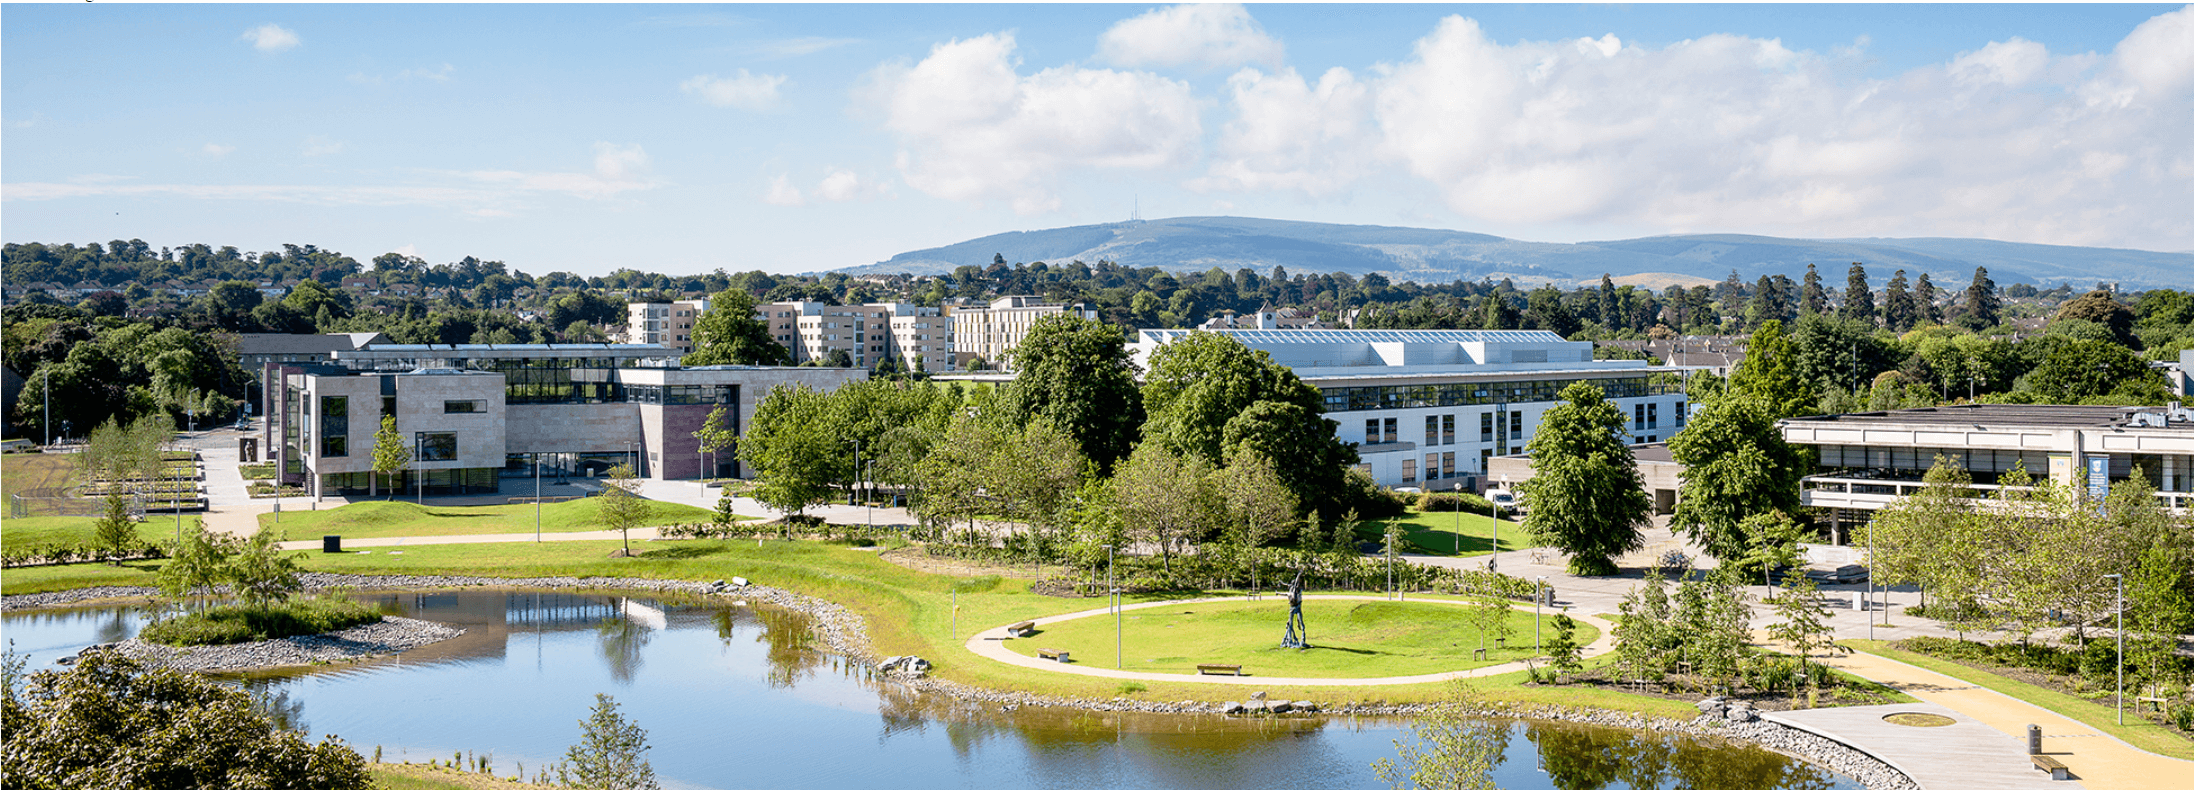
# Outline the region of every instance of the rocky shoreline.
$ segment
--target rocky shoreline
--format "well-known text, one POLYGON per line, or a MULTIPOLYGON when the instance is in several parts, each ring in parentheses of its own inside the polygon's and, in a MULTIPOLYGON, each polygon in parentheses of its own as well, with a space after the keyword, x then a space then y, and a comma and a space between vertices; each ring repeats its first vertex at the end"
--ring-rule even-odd
MULTIPOLYGON (((307 591, 489 587, 622 590, 714 596, 772 605, 808 614, 825 651, 844 655, 875 671, 881 660, 868 643, 866 627, 858 616, 839 604, 762 585, 607 577, 502 578, 465 576, 355 576, 315 573, 302 575, 307 591)), ((1688 722, 1594 709, 1551 706, 1493 705, 1477 712, 1486 716, 1557 721, 1745 741, 1855 779, 1871 790, 1918 790, 1918 785, 1903 773, 1866 754, 1829 739, 1764 720, 1734 721, 1710 712, 1688 722)), ((1074 698, 987 689, 913 673, 877 672, 875 676, 887 682, 1009 712, 1024 707, 1063 708, 1102 712, 1225 715, 1229 703, 1074 698)), ((156 590, 138 587, 101 587, 59 592, 9 596, 0 601, 0 611, 72 605, 93 601, 153 596, 156 590)), ((1429 704, 1356 703, 1325 707, 1321 714, 1338 716, 1409 717, 1425 712, 1429 704)))
POLYGON ((184 671, 227 672, 358 661, 386 656, 459 636, 466 631, 429 621, 390 616, 381 621, 327 633, 237 644, 175 647, 132 639, 86 649, 108 649, 141 662, 184 671))

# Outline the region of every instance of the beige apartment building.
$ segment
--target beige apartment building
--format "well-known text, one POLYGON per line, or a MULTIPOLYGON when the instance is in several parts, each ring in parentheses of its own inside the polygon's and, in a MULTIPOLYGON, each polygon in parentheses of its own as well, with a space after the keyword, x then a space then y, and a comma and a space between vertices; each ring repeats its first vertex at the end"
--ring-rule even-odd
POLYGON ((624 342, 634 344, 653 344, 676 350, 680 354, 690 353, 694 347, 692 336, 694 327, 708 306, 708 300, 687 300, 667 303, 653 302, 628 303, 628 321, 624 335, 624 342))
POLYGON ((1005 296, 994 300, 987 306, 966 306, 950 308, 954 338, 955 361, 964 367, 978 358, 997 370, 1011 368, 1005 354, 1019 344, 1035 321, 1043 316, 1064 313, 1095 320, 1097 314, 1078 305, 1041 303, 1037 296, 1005 296))
POLYGON ((779 302, 757 306, 757 317, 765 322, 772 337, 788 349, 794 362, 827 361, 836 351, 844 351, 855 367, 872 368, 884 359, 895 356, 910 369, 944 372, 957 369, 954 356, 955 330, 939 308, 902 303, 873 303, 858 305, 829 305, 819 302, 779 302))

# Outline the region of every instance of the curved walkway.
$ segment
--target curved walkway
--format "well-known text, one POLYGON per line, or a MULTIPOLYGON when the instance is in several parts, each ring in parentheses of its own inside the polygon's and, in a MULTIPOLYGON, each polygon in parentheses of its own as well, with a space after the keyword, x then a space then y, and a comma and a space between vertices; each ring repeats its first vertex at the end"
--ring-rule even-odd
MULTIPOLYGON (((1080 664, 1066 664, 1012 652, 1003 643, 1012 637, 1003 625, 974 634, 965 643, 968 650, 981 657, 1021 667, 1083 676, 1145 681, 1247 685, 1326 686, 1378 686, 1419 684, 1524 671, 1526 664, 1517 661, 1452 672, 1406 676, 1367 678, 1297 678, 1260 676, 1194 675, 1109 669, 1080 664)), ((1584 657, 1598 656, 1612 649, 1613 624, 1594 616, 1569 611, 1570 616, 1600 629, 1600 638, 1583 649, 1584 657)), ((1209 597, 1205 598, 1130 604, 1119 608, 1124 611, 1203 603, 1242 602, 1242 597, 1209 597)), ((1067 621, 1110 614, 1112 607, 1038 618, 1032 621, 1039 627, 1067 621)), ((1305 595, 1306 600, 1392 601, 1387 596, 1363 595, 1305 595)), ((1467 605, 1467 601, 1421 598, 1416 602, 1467 605)), ((1514 609, 1531 611, 1518 605, 1514 609)))

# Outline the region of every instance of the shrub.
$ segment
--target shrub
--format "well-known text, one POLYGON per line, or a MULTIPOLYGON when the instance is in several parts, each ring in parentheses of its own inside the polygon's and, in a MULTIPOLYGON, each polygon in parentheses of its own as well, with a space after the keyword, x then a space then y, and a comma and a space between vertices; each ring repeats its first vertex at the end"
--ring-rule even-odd
POLYGON ((1427 492, 1419 495, 1417 506, 1421 512, 1454 512, 1458 510, 1479 515, 1493 516, 1493 508, 1491 502, 1479 495, 1465 492, 1447 493, 1437 493, 1427 492))
POLYGON ((229 644, 323 633, 381 621, 384 615, 365 604, 338 598, 320 598, 312 600, 257 606, 242 605, 221 607, 152 623, 140 631, 140 638, 150 642, 178 646, 229 644))

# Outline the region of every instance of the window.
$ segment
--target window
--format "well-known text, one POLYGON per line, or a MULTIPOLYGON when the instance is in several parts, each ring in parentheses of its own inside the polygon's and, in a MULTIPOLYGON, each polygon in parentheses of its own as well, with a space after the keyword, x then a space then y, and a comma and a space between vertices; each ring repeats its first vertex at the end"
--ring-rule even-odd
POLYGON ((1441 454, 1441 463, 1443 476, 1453 478, 1456 474, 1456 453, 1452 452, 1446 452, 1441 454))
POLYGON ((1480 429, 1481 427, 1481 437, 1479 441, 1484 442, 1492 442, 1495 438, 1495 416, 1492 412, 1481 413, 1480 429))
POLYGON ((1523 430, 1523 414, 1520 412, 1509 412, 1509 438, 1512 440, 1518 440, 1522 438, 1523 430))
POLYGON ((347 455, 347 396, 324 396, 320 398, 321 404, 320 428, 321 444, 320 453, 321 457, 343 457, 347 455))
POLYGON ((1399 437, 1398 418, 1385 418, 1384 422, 1383 441, 1391 443, 1400 441, 1399 437))
POLYGON ((1402 482, 1407 483, 1412 483, 1416 482, 1416 475, 1417 467, 1415 459, 1410 459, 1406 458, 1402 460, 1402 482))
POLYGON ((1439 479, 1439 456, 1435 453, 1429 453, 1424 455, 1424 463, 1425 479, 1428 481, 1439 479))
POLYGON ((457 434, 453 432, 419 432, 417 436, 418 449, 416 455, 421 462, 441 461, 453 461, 457 459, 457 434))
POLYGON ((1375 419, 1367 419, 1365 422, 1365 444, 1376 444, 1380 443, 1379 420, 1375 419))
POLYGON ((1430 445, 1438 444, 1438 418, 1434 416, 1425 416, 1425 444, 1430 445))
POLYGON ((1442 416, 1441 444, 1450 445, 1456 443, 1456 416, 1451 414, 1442 416))
POLYGON ((1646 427, 1650 429, 1654 429, 1658 428, 1658 403, 1650 403, 1646 405, 1646 427))
POLYGON ((1634 430, 1642 430, 1646 424, 1646 413, 1645 404, 1634 404, 1634 430))
POLYGON ((1675 426, 1679 428, 1685 427, 1686 417, 1686 404, 1682 401, 1678 401, 1673 406, 1675 426))
POLYGON ((463 414, 486 413, 485 400, 444 400, 444 414, 463 414))
POLYGON ((381 414, 389 417, 393 417, 397 415, 396 398, 393 396, 384 396, 381 398, 382 404, 382 409, 381 414))

